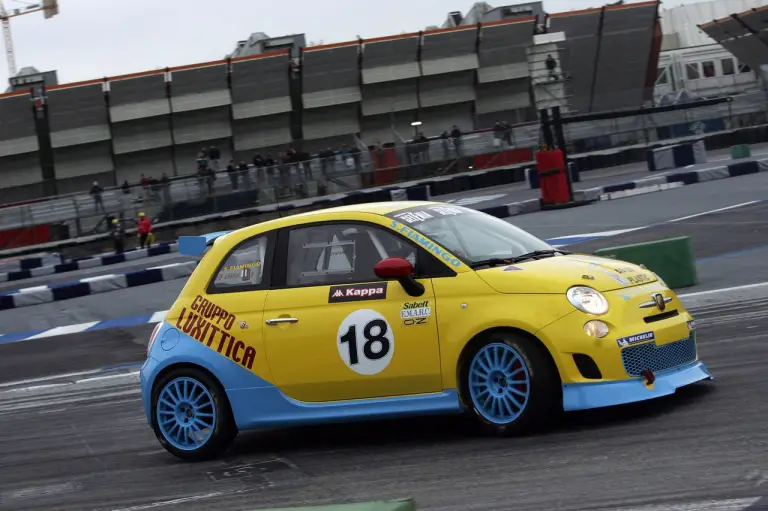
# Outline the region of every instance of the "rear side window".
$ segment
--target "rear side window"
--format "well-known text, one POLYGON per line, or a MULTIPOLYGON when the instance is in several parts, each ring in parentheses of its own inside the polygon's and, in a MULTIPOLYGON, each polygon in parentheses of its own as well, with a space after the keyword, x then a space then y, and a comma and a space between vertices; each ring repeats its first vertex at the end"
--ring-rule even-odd
POLYGON ((233 290, 246 290, 250 286, 256 287, 261 285, 264 276, 268 239, 265 234, 245 241, 238 246, 227 258, 216 274, 212 285, 213 289, 220 291, 233 290))

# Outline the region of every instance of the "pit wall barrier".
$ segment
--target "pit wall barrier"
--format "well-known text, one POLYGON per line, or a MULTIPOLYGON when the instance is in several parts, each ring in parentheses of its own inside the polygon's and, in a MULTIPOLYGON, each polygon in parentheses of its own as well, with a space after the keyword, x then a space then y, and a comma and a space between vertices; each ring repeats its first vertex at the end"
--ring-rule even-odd
POLYGON ((680 237, 601 249, 594 251, 595 255, 624 261, 644 266, 658 275, 670 288, 677 289, 694 286, 699 283, 696 267, 695 258, 690 237, 680 237))

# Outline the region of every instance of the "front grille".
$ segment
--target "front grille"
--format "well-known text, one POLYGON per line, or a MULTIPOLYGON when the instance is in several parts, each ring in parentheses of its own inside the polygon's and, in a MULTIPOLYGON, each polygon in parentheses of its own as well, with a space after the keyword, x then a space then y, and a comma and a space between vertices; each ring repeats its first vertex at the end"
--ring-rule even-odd
POLYGON ((679 315, 679 312, 676 310, 666 312, 662 313, 645 317, 644 320, 647 323, 651 323, 661 321, 675 317, 679 315))
POLYGON ((696 348, 695 333, 688 338, 661 346, 658 346, 653 342, 623 349, 621 354, 625 370, 629 376, 641 376, 642 371, 647 370, 657 372, 691 363, 696 360, 696 348))

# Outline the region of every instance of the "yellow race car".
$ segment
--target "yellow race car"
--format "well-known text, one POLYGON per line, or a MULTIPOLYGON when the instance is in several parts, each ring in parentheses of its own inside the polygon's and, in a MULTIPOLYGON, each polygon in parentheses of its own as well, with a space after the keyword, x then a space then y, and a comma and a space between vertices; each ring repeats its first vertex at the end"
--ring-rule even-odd
POLYGON ((712 377, 704 364, 698 360, 694 320, 675 295, 654 273, 631 263, 561 251, 505 221, 468 208, 436 202, 388 202, 339 207, 290 216, 228 232, 179 238, 179 253, 202 258, 166 317, 153 331, 140 379, 147 418, 161 444, 171 453, 186 460, 211 459, 230 446, 238 431, 305 424, 423 414, 469 413, 479 425, 497 434, 522 433, 549 420, 559 412, 617 405, 672 394, 677 388, 712 377))

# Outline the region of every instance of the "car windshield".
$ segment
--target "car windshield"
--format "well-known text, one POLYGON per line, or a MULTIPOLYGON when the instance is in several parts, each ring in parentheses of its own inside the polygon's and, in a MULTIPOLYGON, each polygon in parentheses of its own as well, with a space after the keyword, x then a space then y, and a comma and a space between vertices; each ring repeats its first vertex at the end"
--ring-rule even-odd
POLYGON ((387 216, 430 238, 469 264, 475 265, 494 260, 508 260, 543 250, 548 254, 554 250, 552 246, 521 229, 505 221, 475 210, 458 206, 431 205, 411 208, 394 212, 387 216))

